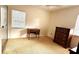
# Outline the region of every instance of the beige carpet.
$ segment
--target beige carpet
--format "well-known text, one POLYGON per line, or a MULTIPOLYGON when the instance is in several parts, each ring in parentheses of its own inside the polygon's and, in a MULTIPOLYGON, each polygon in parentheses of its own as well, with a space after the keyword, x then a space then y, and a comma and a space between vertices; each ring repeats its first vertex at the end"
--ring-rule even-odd
POLYGON ((25 39, 9 39, 7 43, 6 48, 4 51, 4 55, 5 53, 8 54, 68 54, 69 53, 68 49, 66 49, 57 44, 53 42, 52 41, 50 38, 46 37, 42 37, 38 39, 37 38, 33 38, 29 40, 24 38, 25 39))

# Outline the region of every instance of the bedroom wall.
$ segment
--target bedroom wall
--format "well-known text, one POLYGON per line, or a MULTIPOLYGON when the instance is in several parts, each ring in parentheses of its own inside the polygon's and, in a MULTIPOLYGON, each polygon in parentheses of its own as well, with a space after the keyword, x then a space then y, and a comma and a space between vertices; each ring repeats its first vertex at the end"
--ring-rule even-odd
MULTIPOLYGON (((51 13, 51 21, 50 26, 48 32, 48 36, 52 38, 53 39, 54 38, 55 30, 56 26, 62 27, 71 28, 71 29, 75 27, 75 24, 77 19, 77 15, 79 15, 79 6, 74 6, 76 7, 67 8, 59 10, 52 12, 51 13)), ((79 36, 74 36, 71 41, 71 48, 75 47, 75 45, 76 47, 79 41, 79 36)))
POLYGON ((79 16, 79 6, 73 6, 75 7, 65 8, 60 10, 54 11, 51 12, 51 17, 50 15, 51 19, 50 17, 51 20, 50 23, 51 21, 48 32, 48 36, 52 37, 53 38, 54 38, 55 30, 56 26, 70 28, 74 28, 76 22, 77 16, 78 14, 79 16))
MULTIPOLYGON (((25 34, 20 36, 22 30, 24 30, 24 29, 14 29, 11 27, 11 17, 12 15, 11 15, 11 12, 13 9, 22 11, 26 13, 26 26, 28 28, 28 27, 35 27, 35 28, 40 28, 40 31, 41 31, 41 36, 46 36, 47 35, 48 25, 49 25, 49 17, 50 17, 50 15, 49 12, 43 9, 39 8, 39 6, 22 6, 22 5, 21 6, 17 6, 15 5, 15 6, 8 6, 8 28, 9 30, 8 30, 9 34, 8 34, 9 38, 20 38, 20 37, 26 37, 26 31, 25 31, 25 34)), ((26 28, 25 29, 26 29, 26 28)))

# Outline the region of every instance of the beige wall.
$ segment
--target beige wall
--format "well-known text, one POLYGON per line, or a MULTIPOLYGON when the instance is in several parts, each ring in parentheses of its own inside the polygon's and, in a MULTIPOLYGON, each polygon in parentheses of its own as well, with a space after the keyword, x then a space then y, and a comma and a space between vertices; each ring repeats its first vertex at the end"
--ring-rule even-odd
POLYGON ((50 26, 48 32, 48 36, 52 37, 53 38, 54 38, 55 30, 56 26, 70 28, 74 28, 77 17, 78 14, 79 16, 79 6, 74 6, 76 7, 72 7, 59 10, 51 12, 51 21, 50 26))
MULTIPOLYGON (((79 6, 75 7, 73 7, 60 10, 52 12, 51 13, 51 21, 50 26, 48 32, 48 36, 52 37, 53 38, 54 38, 55 30, 56 26, 70 28, 74 28, 77 18, 77 15, 79 15, 79 6)), ((79 41, 79 37, 78 36, 74 36, 71 41, 71 48, 75 47, 75 45, 76 47, 79 41)))
MULTIPOLYGON (((47 35, 48 26, 49 22, 50 19, 48 18, 50 17, 49 12, 43 9, 39 8, 39 6, 8 6, 8 27, 9 31, 8 29, 9 34, 9 38, 12 38, 10 37, 15 38, 19 37, 20 38, 21 37, 20 34, 22 30, 25 30, 23 29, 12 29, 11 24, 11 19, 12 21, 11 16, 11 12, 13 9, 16 10, 24 11, 26 14, 26 27, 31 27, 40 28, 41 32, 41 35, 45 35, 43 36, 47 35)), ((26 34, 26 33, 25 32, 25 34, 26 34)))

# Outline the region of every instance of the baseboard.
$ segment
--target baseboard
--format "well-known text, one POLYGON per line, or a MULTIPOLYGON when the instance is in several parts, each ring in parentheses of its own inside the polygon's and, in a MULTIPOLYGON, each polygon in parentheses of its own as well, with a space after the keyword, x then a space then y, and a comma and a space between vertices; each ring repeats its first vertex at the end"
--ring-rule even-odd
MULTIPOLYGON (((29 37, 17 37, 18 38, 7 38, 10 39, 25 39, 29 37)), ((47 37, 49 36, 43 35, 39 36, 42 37, 47 37)), ((35 38, 37 37, 32 37, 34 36, 30 37, 31 38, 35 38)))

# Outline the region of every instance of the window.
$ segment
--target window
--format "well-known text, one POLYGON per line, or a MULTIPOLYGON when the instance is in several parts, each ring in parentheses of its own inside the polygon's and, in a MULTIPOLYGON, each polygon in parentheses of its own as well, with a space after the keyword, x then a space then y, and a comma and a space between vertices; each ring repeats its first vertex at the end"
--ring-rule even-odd
POLYGON ((26 16, 25 12, 20 11, 16 10, 12 10, 12 27, 15 28, 24 28, 25 26, 25 16, 26 16))
POLYGON ((75 35, 79 36, 79 16, 78 14, 77 19, 74 31, 74 35, 75 35))

